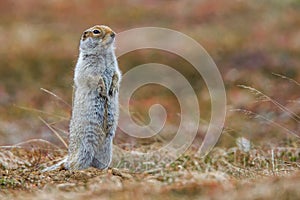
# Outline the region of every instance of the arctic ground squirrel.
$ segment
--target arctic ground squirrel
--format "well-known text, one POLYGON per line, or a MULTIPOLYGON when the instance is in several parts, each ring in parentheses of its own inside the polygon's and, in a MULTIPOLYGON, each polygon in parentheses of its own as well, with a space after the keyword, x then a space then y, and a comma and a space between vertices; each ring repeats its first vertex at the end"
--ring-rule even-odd
POLYGON ((119 69, 114 50, 114 44, 115 34, 109 26, 100 25, 96 25, 84 31, 80 40, 79 53, 79 57, 75 69, 72 114, 69 129, 69 143, 68 156, 62 161, 53 166, 47 168, 42 171, 47 171, 55 169, 63 164, 66 169, 73 170, 79 170, 91 167, 102 169, 106 169, 110 164, 112 157, 112 141, 114 137, 117 125, 119 110, 118 100, 119 86, 121 79, 121 73, 119 69))

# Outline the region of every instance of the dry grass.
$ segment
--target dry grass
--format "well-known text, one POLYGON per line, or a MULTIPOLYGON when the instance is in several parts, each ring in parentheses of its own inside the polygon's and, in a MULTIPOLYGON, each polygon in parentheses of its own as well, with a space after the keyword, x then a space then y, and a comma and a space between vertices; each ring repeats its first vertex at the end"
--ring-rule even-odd
MULTIPOLYGON (((50 172, 42 173, 40 169, 63 156, 66 152, 44 141, 30 141, 11 147, 2 147, 0 151, 1 176, 0 181, 1 190, 0 195, 3 199, 52 199, 67 198, 83 199, 88 197, 92 199, 100 197, 114 199, 126 199, 137 197, 144 199, 163 199, 167 197, 172 199, 199 198, 217 199, 221 198, 230 199, 255 199, 259 198, 266 199, 276 199, 287 198, 289 194, 295 199, 300 197, 296 186, 300 180, 299 170, 300 148, 287 148, 253 147, 247 152, 237 146, 229 149, 215 148, 208 156, 201 158, 192 153, 184 155, 174 162, 162 169, 141 173, 129 173, 133 169, 115 168, 104 171, 93 169, 78 171, 66 171, 62 169, 50 172), (280 187, 280 195, 276 188, 280 187)), ((116 151, 114 159, 122 160, 124 159, 116 156, 120 155, 116 151)))

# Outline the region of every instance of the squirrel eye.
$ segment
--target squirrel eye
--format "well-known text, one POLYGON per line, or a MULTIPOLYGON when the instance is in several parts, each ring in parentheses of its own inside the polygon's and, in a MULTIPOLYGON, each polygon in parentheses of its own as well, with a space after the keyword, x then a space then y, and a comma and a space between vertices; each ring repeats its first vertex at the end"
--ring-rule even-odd
POLYGON ((93 33, 96 34, 100 34, 100 31, 98 30, 93 30, 93 33))

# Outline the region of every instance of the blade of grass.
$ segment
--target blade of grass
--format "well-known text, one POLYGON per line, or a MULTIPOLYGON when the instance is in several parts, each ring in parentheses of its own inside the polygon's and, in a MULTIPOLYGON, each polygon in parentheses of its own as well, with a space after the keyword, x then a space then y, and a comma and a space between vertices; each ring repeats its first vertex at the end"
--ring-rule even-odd
POLYGON ((283 75, 275 73, 272 73, 272 75, 277 76, 283 79, 285 79, 297 85, 298 86, 300 86, 300 83, 293 79, 283 75))
POLYGON ((62 102, 70 108, 72 108, 72 106, 60 97, 54 93, 46 89, 42 88, 40 88, 41 90, 53 96, 62 102))
POLYGON ((33 108, 32 108, 21 106, 14 105, 15 107, 23 110, 35 112, 44 114, 55 117, 60 118, 62 120, 69 120, 69 119, 63 116, 58 115, 50 113, 40 110, 33 108))
POLYGON ((272 124, 277 127, 282 129, 289 133, 298 138, 300 138, 300 136, 299 136, 294 132, 287 128, 263 116, 249 110, 241 109, 232 109, 228 111, 235 112, 240 112, 246 114, 248 116, 254 116, 254 118, 259 118, 264 120, 271 124, 272 124))
POLYGON ((300 123, 300 116, 299 116, 295 113, 284 106, 275 100, 274 100, 270 97, 256 89, 252 87, 243 85, 239 85, 237 86, 249 90, 255 94, 260 96, 271 102, 275 105, 281 110, 286 113, 294 120, 298 123, 300 123))
POLYGON ((59 135, 55 129, 51 127, 52 126, 48 124, 45 120, 40 117, 38 118, 52 131, 55 135, 64 145, 68 150, 68 146, 61 136, 59 135))

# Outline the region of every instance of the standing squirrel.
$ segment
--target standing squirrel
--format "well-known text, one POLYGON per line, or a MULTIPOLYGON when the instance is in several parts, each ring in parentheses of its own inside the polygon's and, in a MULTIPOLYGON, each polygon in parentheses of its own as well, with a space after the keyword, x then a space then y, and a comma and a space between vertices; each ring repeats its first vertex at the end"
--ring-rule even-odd
POLYGON ((114 43, 115 33, 107 26, 101 25, 97 25, 84 31, 80 41, 79 52, 79 57, 75 68, 74 79, 74 87, 72 113, 69 130, 70 130, 68 156, 62 161, 53 166, 47 168, 42 171, 47 171, 54 170, 64 163, 65 169, 75 170, 79 170, 91 167, 102 169, 106 169, 110 164, 112 157, 112 141, 116 130, 119 112, 118 98, 120 79, 121 81, 121 73, 119 69, 114 50, 114 43))

